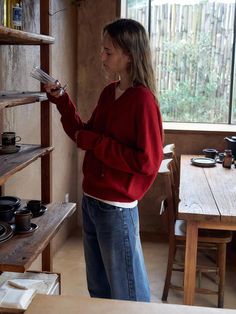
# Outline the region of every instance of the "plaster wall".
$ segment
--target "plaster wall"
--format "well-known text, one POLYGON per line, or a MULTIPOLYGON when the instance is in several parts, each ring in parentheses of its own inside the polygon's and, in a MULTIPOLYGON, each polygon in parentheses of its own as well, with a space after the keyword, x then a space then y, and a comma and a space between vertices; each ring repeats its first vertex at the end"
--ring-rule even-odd
MULTIPOLYGON (((96 105, 99 96, 104 86, 108 83, 102 70, 100 57, 101 47, 101 35, 103 27, 105 24, 115 19, 119 10, 119 1, 115 0, 102 0, 98 1, 90 0, 84 0, 81 4, 78 10, 78 54, 77 59, 78 63, 77 68, 78 81, 77 85, 78 95, 78 109, 83 121, 87 121, 90 117, 96 105)), ((81 188, 83 176, 82 171, 82 165, 84 154, 81 150, 78 150, 78 197, 79 219, 79 224, 81 224, 81 212, 80 210, 81 206, 82 190, 81 188)))

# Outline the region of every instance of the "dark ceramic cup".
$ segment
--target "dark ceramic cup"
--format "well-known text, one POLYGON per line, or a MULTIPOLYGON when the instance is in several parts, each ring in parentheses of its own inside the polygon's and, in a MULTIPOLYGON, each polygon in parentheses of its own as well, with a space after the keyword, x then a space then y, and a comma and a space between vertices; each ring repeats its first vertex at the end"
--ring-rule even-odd
POLYGON ((207 148, 203 150, 203 152, 206 158, 210 158, 215 159, 218 153, 219 152, 215 149, 211 148, 207 148))
POLYGON ((27 209, 31 211, 33 213, 39 212, 41 209, 42 204, 41 200, 31 200, 27 202, 27 209))
POLYGON ((219 153, 218 156, 220 162, 223 162, 225 155, 224 153, 219 153))
POLYGON ((22 209, 24 210, 19 210, 15 212, 15 226, 17 231, 29 231, 31 227, 31 221, 32 215, 31 211, 27 209, 22 209))

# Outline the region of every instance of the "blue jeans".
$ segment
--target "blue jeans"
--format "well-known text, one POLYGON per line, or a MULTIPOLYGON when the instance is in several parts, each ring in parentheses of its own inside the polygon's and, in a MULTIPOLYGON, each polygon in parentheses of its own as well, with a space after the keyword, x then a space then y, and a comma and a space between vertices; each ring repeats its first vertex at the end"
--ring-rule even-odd
POLYGON ((87 196, 83 196, 83 236, 87 279, 88 289, 91 297, 107 298, 116 299, 142 301, 150 302, 150 293, 149 284, 145 267, 139 234, 139 219, 137 206, 131 209, 112 206, 87 196))

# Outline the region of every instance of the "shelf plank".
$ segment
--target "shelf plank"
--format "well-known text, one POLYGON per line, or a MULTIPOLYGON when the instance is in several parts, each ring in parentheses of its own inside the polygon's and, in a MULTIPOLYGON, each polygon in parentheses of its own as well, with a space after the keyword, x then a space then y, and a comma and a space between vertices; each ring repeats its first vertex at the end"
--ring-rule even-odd
POLYGON ((0 91, 0 110, 6 108, 32 103, 36 102, 40 102, 46 100, 47 100, 47 98, 46 93, 40 92, 30 92, 4 91, 0 91))
POLYGON ((11 154, 1 154, 0 157, 0 185, 3 185, 7 180, 7 179, 15 173, 26 167, 26 166, 30 164, 40 157, 41 157, 51 152, 54 148, 55 147, 42 147, 39 145, 29 144, 22 144, 19 152, 11 154))
MULTIPOLYGON (((38 224, 38 229, 30 234, 25 234, 19 235, 15 234, 12 238, 1 244, 0 265, 0 271, 7 271, 24 272, 30 267, 32 263, 38 256, 47 246, 60 228, 65 220, 69 217, 75 212, 76 208, 76 203, 67 203, 64 202, 60 203, 55 203, 45 204, 48 210, 42 216, 32 219, 32 223, 38 224)), ((26 200, 21 202, 21 207, 24 207, 26 204, 26 200)))
POLYGON ((36 45, 47 44, 51 44, 55 42, 54 38, 50 36, 33 33, 26 32, 9 28, 2 26, 0 26, 0 44, 5 45, 3 44, 12 45, 36 45))

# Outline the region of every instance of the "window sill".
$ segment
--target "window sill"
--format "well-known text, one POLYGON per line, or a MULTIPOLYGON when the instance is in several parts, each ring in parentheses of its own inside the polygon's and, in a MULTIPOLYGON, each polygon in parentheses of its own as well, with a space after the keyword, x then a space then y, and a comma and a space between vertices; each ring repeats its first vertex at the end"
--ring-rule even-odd
POLYGON ((163 125, 165 133, 199 133, 197 134, 204 133, 212 133, 216 134, 227 133, 231 133, 236 134, 236 125, 220 124, 212 124, 194 123, 190 123, 170 122, 163 122, 163 125))

